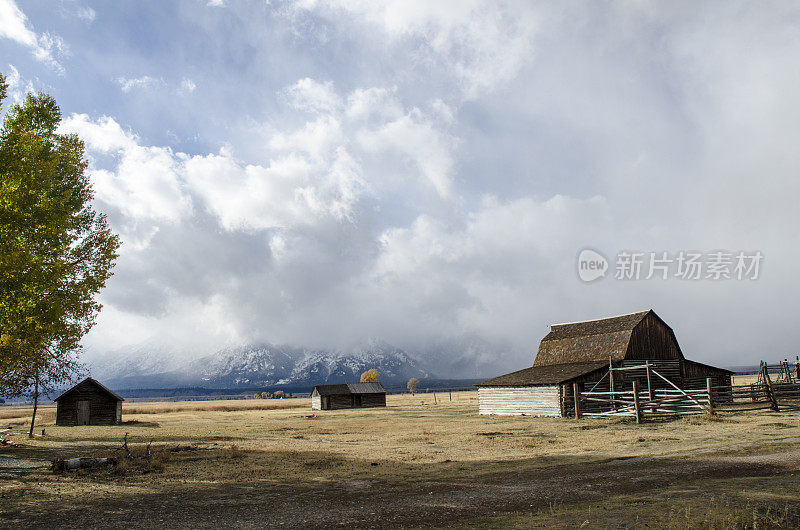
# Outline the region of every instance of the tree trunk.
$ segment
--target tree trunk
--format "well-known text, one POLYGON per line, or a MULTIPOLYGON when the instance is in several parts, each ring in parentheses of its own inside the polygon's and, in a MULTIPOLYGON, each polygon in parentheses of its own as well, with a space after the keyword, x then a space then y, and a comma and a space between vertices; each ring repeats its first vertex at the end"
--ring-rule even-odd
POLYGON ((29 433, 29 439, 34 437, 33 433, 36 414, 38 406, 39 388, 39 381, 38 370, 35 376, 34 395, 34 404, 33 411, 29 433))

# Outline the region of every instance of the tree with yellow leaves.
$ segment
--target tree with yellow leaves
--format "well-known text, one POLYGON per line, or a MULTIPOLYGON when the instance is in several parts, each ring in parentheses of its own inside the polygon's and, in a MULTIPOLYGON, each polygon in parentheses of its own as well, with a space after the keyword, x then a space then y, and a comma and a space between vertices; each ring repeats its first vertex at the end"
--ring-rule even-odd
POLYGON ((361 374, 360 380, 362 383, 367 382, 379 382, 380 372, 376 369, 373 368, 368 370, 361 374))

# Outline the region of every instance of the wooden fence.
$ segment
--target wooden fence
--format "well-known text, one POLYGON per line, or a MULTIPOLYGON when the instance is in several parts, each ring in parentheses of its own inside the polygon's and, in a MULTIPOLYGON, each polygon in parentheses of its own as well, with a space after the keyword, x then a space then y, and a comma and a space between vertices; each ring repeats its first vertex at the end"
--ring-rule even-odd
POLYGON ((751 384, 715 386, 711 378, 706 379, 704 388, 680 388, 649 365, 610 368, 608 376, 613 379, 615 371, 646 370, 648 383, 645 389, 640 388, 637 380, 633 380, 629 391, 612 390, 608 391, 581 391, 577 383, 573 385, 573 395, 577 397, 573 402, 575 417, 588 416, 592 417, 623 416, 635 417, 638 422, 651 418, 689 414, 712 413, 716 410, 752 410, 769 408, 776 411, 800 409, 800 360, 796 363, 783 362, 772 365, 762 362, 757 382, 751 384), (650 384, 651 378, 666 382, 670 388, 653 388, 650 384))
POLYGON ((637 422, 641 422, 646 418, 702 413, 710 411, 710 402, 708 389, 701 390, 663 389, 642 390, 635 381, 630 391, 582 392, 575 389, 578 398, 575 402, 575 416, 603 417, 612 416, 627 416, 636 418, 637 422), (597 405, 606 410, 596 411, 598 407, 589 407, 589 405, 597 405), (582 409, 588 409, 585 413, 582 409))

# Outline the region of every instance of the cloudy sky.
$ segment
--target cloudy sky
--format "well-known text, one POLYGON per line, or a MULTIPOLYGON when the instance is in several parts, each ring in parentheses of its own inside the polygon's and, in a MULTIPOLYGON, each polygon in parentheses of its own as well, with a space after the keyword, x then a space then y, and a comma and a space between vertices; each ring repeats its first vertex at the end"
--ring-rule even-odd
POLYGON ((0 69, 11 83, 10 99, 18 102, 29 89, 55 95, 64 114, 63 128, 85 140, 98 209, 106 213, 124 242, 115 275, 101 296, 105 308, 85 344, 95 354, 150 340, 197 352, 254 340, 319 347, 340 347, 373 337, 423 354, 432 343, 469 338, 495 345, 498 370, 526 366, 550 323, 600 317, 653 308, 673 327, 687 357, 729 366, 794 356, 800 348, 798 268, 800 261, 800 7, 796 2, 507 2, 470 0, 234 1, 117 2, 0 0, 0 69), (706 263, 713 252, 763 254, 757 277, 682 279, 674 269, 647 279, 647 259, 640 280, 614 278, 621 251, 678 255, 681 251, 701 253, 706 263), (587 284, 577 277, 577 255, 587 247, 609 258, 606 277, 587 284))

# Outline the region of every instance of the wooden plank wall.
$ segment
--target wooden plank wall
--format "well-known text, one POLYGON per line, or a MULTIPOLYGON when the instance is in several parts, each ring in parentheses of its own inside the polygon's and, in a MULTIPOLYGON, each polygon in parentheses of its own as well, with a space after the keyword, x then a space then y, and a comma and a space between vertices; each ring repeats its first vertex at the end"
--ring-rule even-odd
POLYGON ((670 329, 651 313, 636 326, 631 334, 626 359, 651 360, 665 360, 670 359, 677 360, 682 358, 677 341, 670 329))
MULTIPOLYGON (((361 394, 357 395, 345 394, 335 395, 329 396, 330 400, 330 410, 339 409, 361 408, 386 407, 386 397, 384 393, 371 393, 369 394, 361 394), (360 406, 358 404, 360 400, 360 406)), ((314 399, 312 396, 312 409, 314 409, 314 399)), ((320 400, 320 408, 321 410, 321 398, 320 400)))
POLYGON ((316 395, 312 395, 311 400, 312 406, 312 410, 321 410, 321 398, 318 394, 316 395))
POLYGON ((479 387, 479 414, 486 415, 523 415, 556 417, 561 416, 560 394, 558 385, 551 386, 517 387, 479 387))
POLYGON ((102 392, 96 390, 93 385, 86 385, 76 389, 71 393, 57 402, 56 425, 73 426, 77 424, 77 401, 89 400, 90 416, 90 425, 113 425, 121 423, 121 403, 102 392), (118 402, 120 407, 118 412, 118 402))
POLYGON ((330 410, 343 409, 352 408, 352 394, 342 394, 340 395, 334 395, 328 396, 330 401, 330 410))
POLYGON ((729 389, 732 383, 730 373, 711 366, 707 366, 699 363, 695 363, 687 361, 683 363, 682 369, 685 388, 705 388, 706 382, 706 378, 712 378, 714 387, 725 387, 729 389))
POLYGON ((371 393, 369 394, 361 394, 361 408, 376 407, 386 407, 386 395, 383 393, 371 393))

